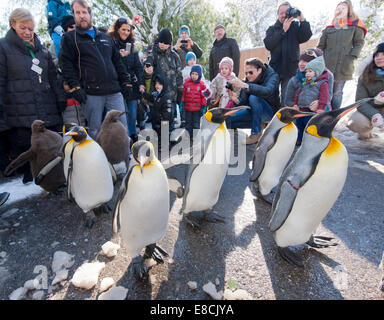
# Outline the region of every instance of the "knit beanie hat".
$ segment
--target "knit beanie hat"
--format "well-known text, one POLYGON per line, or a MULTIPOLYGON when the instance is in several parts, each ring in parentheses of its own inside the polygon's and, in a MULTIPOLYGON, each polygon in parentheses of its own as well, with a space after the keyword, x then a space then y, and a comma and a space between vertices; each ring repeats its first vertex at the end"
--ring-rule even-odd
POLYGON ((318 48, 313 48, 315 49, 308 49, 304 50, 302 54, 300 55, 299 60, 299 61, 303 60, 304 61, 309 62, 318 57, 323 55, 323 51, 322 50, 318 48))
POLYGON ((168 29, 164 28, 160 30, 158 37, 158 41, 159 43, 162 42, 162 43, 172 45, 173 37, 172 32, 168 29))
POLYGON ((374 58, 376 54, 380 52, 384 52, 384 42, 383 42, 379 44, 378 44, 376 48, 375 49, 374 54, 373 52, 373 56, 374 58))
POLYGON ((68 16, 64 16, 62 20, 62 28, 63 28, 66 33, 68 28, 68 27, 72 25, 75 25, 75 20, 73 16, 71 15, 66 15, 68 16))
POLYGON ((193 65, 191 69, 190 75, 193 71, 194 72, 198 73, 199 76, 196 82, 200 82, 200 81, 202 77, 202 67, 199 65, 193 65))
POLYGON ((230 73, 232 73, 233 67, 234 64, 232 59, 228 57, 224 57, 220 62, 219 65, 219 69, 221 69, 224 65, 228 67, 230 69, 230 73))
POLYGON ((221 24, 217 25, 214 29, 214 33, 217 29, 221 28, 225 30, 225 27, 221 24))
POLYGON ((188 26, 186 25, 182 25, 179 30, 179 35, 184 31, 188 33, 189 37, 190 35, 190 30, 188 26))
POLYGON ((316 76, 317 77, 318 77, 324 72, 325 68, 325 62, 323 56, 320 56, 307 63, 306 67, 305 65, 305 70, 310 69, 311 69, 315 72, 316 76))
POLYGON ((185 60, 185 64, 188 64, 188 62, 191 58, 195 60, 196 62, 197 60, 196 55, 192 52, 188 52, 186 55, 185 60))

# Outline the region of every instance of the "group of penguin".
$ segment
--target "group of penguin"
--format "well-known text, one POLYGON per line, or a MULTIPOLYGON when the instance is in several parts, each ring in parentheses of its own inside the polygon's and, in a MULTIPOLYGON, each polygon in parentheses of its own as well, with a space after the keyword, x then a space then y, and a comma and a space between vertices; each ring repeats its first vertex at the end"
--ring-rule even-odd
MULTIPOLYGON (((119 120, 123 112, 112 110, 107 114, 95 142, 87 133, 86 128, 74 124, 63 128, 63 135, 46 129, 43 121, 35 120, 32 125, 31 148, 12 162, 5 171, 7 175, 29 160, 36 184, 48 191, 53 192, 66 183, 68 199, 73 201, 86 213, 86 226, 91 227, 96 221, 96 215, 112 210, 107 204, 112 200, 117 177, 112 165, 125 161, 127 169, 114 204, 112 229, 115 234, 119 231, 131 258, 134 275, 141 279, 149 276, 145 259, 152 258, 160 264, 167 253, 156 244, 166 233, 170 209, 170 190, 176 193, 177 197, 183 198, 182 211, 185 221, 194 228, 199 228, 203 222, 225 222, 224 218, 213 211, 229 167, 231 144, 230 136, 225 124, 227 118, 249 107, 239 106, 231 109, 215 108, 208 110, 201 118, 201 126, 189 153, 184 185, 165 171, 173 165, 173 161, 158 161, 153 146, 149 141, 139 140, 130 147, 130 140, 126 129, 119 120), (215 159, 215 161, 203 161, 207 159, 215 159)), ((345 182, 348 164, 348 157, 345 147, 332 136, 332 131, 340 117, 367 101, 363 100, 345 108, 316 115, 287 107, 280 109, 267 126, 254 152, 252 173, 250 178, 263 198, 272 204, 270 227, 282 258, 296 265, 303 266, 303 261, 288 247, 305 243, 318 248, 333 245, 332 239, 313 235, 315 230, 337 199, 345 182), (291 160, 297 137, 297 129, 293 121, 300 116, 313 116, 306 127, 302 145, 291 160)))

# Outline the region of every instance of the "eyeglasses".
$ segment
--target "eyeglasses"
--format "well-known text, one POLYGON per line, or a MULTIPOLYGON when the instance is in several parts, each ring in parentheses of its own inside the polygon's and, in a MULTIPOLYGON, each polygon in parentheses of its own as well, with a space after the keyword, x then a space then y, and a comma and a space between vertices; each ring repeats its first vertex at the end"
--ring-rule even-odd
POLYGON ((245 72, 246 77, 249 73, 249 75, 253 75, 253 71, 247 71, 249 72, 245 72))
POLYGON ((304 49, 304 54, 317 58, 318 56, 314 50, 306 49, 305 51, 304 49))
POLYGON ((122 23, 126 23, 129 21, 125 18, 120 18, 119 17, 118 22, 122 23))

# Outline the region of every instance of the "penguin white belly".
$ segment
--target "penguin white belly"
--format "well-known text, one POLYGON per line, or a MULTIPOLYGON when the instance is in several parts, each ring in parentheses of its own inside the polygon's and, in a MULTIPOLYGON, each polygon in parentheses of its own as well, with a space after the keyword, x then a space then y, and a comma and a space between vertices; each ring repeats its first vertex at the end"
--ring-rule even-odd
MULTIPOLYGON (((107 202, 112 199, 114 187, 108 161, 103 150, 97 143, 92 140, 86 140, 76 147, 73 154, 73 167, 71 179, 71 194, 80 208, 85 212, 87 212, 107 202)), ((64 166, 65 174, 67 179, 67 174, 69 159, 66 151, 66 156, 64 166)), ((72 150, 72 145, 68 145, 68 149, 65 150, 72 150)))
POLYGON ((275 239, 278 246, 283 247, 297 245, 307 242, 325 216, 335 203, 342 190, 346 179, 348 166, 348 155, 344 145, 332 137, 335 141, 333 146, 328 147, 322 154, 315 171, 308 181, 299 189, 291 211, 282 226, 275 233, 275 239))
POLYGON ((278 183, 281 176, 293 152, 297 138, 298 132, 297 128, 292 122, 290 124, 282 128, 279 133, 274 145, 268 152, 265 161, 264 168, 260 175, 258 179, 259 189, 262 195, 268 195, 271 191, 278 183))
POLYGON ((190 179, 189 190, 185 200, 185 204, 184 213, 199 211, 210 209, 217 203, 220 191, 228 170, 231 144, 230 136, 224 125, 221 125, 216 131, 207 149, 203 160, 194 170, 190 179))
POLYGON ((120 218, 121 234, 122 238, 125 243, 128 253, 132 257, 139 255, 142 249, 149 244, 155 243, 163 237, 167 229, 169 213, 169 189, 168 182, 165 171, 161 164, 156 159, 156 163, 148 165, 143 168, 143 175, 141 174, 139 165, 134 168, 129 178, 127 192, 121 202, 120 207, 120 218))

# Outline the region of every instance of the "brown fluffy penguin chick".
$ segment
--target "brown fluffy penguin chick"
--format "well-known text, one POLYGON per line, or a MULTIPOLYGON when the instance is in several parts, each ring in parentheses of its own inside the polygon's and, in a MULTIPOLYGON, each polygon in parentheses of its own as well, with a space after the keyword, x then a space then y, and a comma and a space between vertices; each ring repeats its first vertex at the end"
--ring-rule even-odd
POLYGON ((125 161, 126 167, 128 171, 129 160, 130 140, 127 133, 127 130, 124 126, 119 120, 119 119, 125 112, 114 110, 112 110, 107 113, 105 118, 102 124, 101 129, 98 135, 96 140, 104 151, 107 157, 108 161, 112 164, 116 164, 125 161))
MULTIPOLYGON (((31 137, 31 147, 8 165, 5 171, 7 175, 29 161, 33 177, 36 178, 42 168, 48 163, 56 157, 57 152, 59 152, 62 144, 62 137, 56 132, 46 129, 44 121, 36 120, 31 125, 32 132, 31 137)), ((49 192, 54 192, 65 183, 65 179, 62 160, 46 175, 40 184, 40 187, 49 192)))

